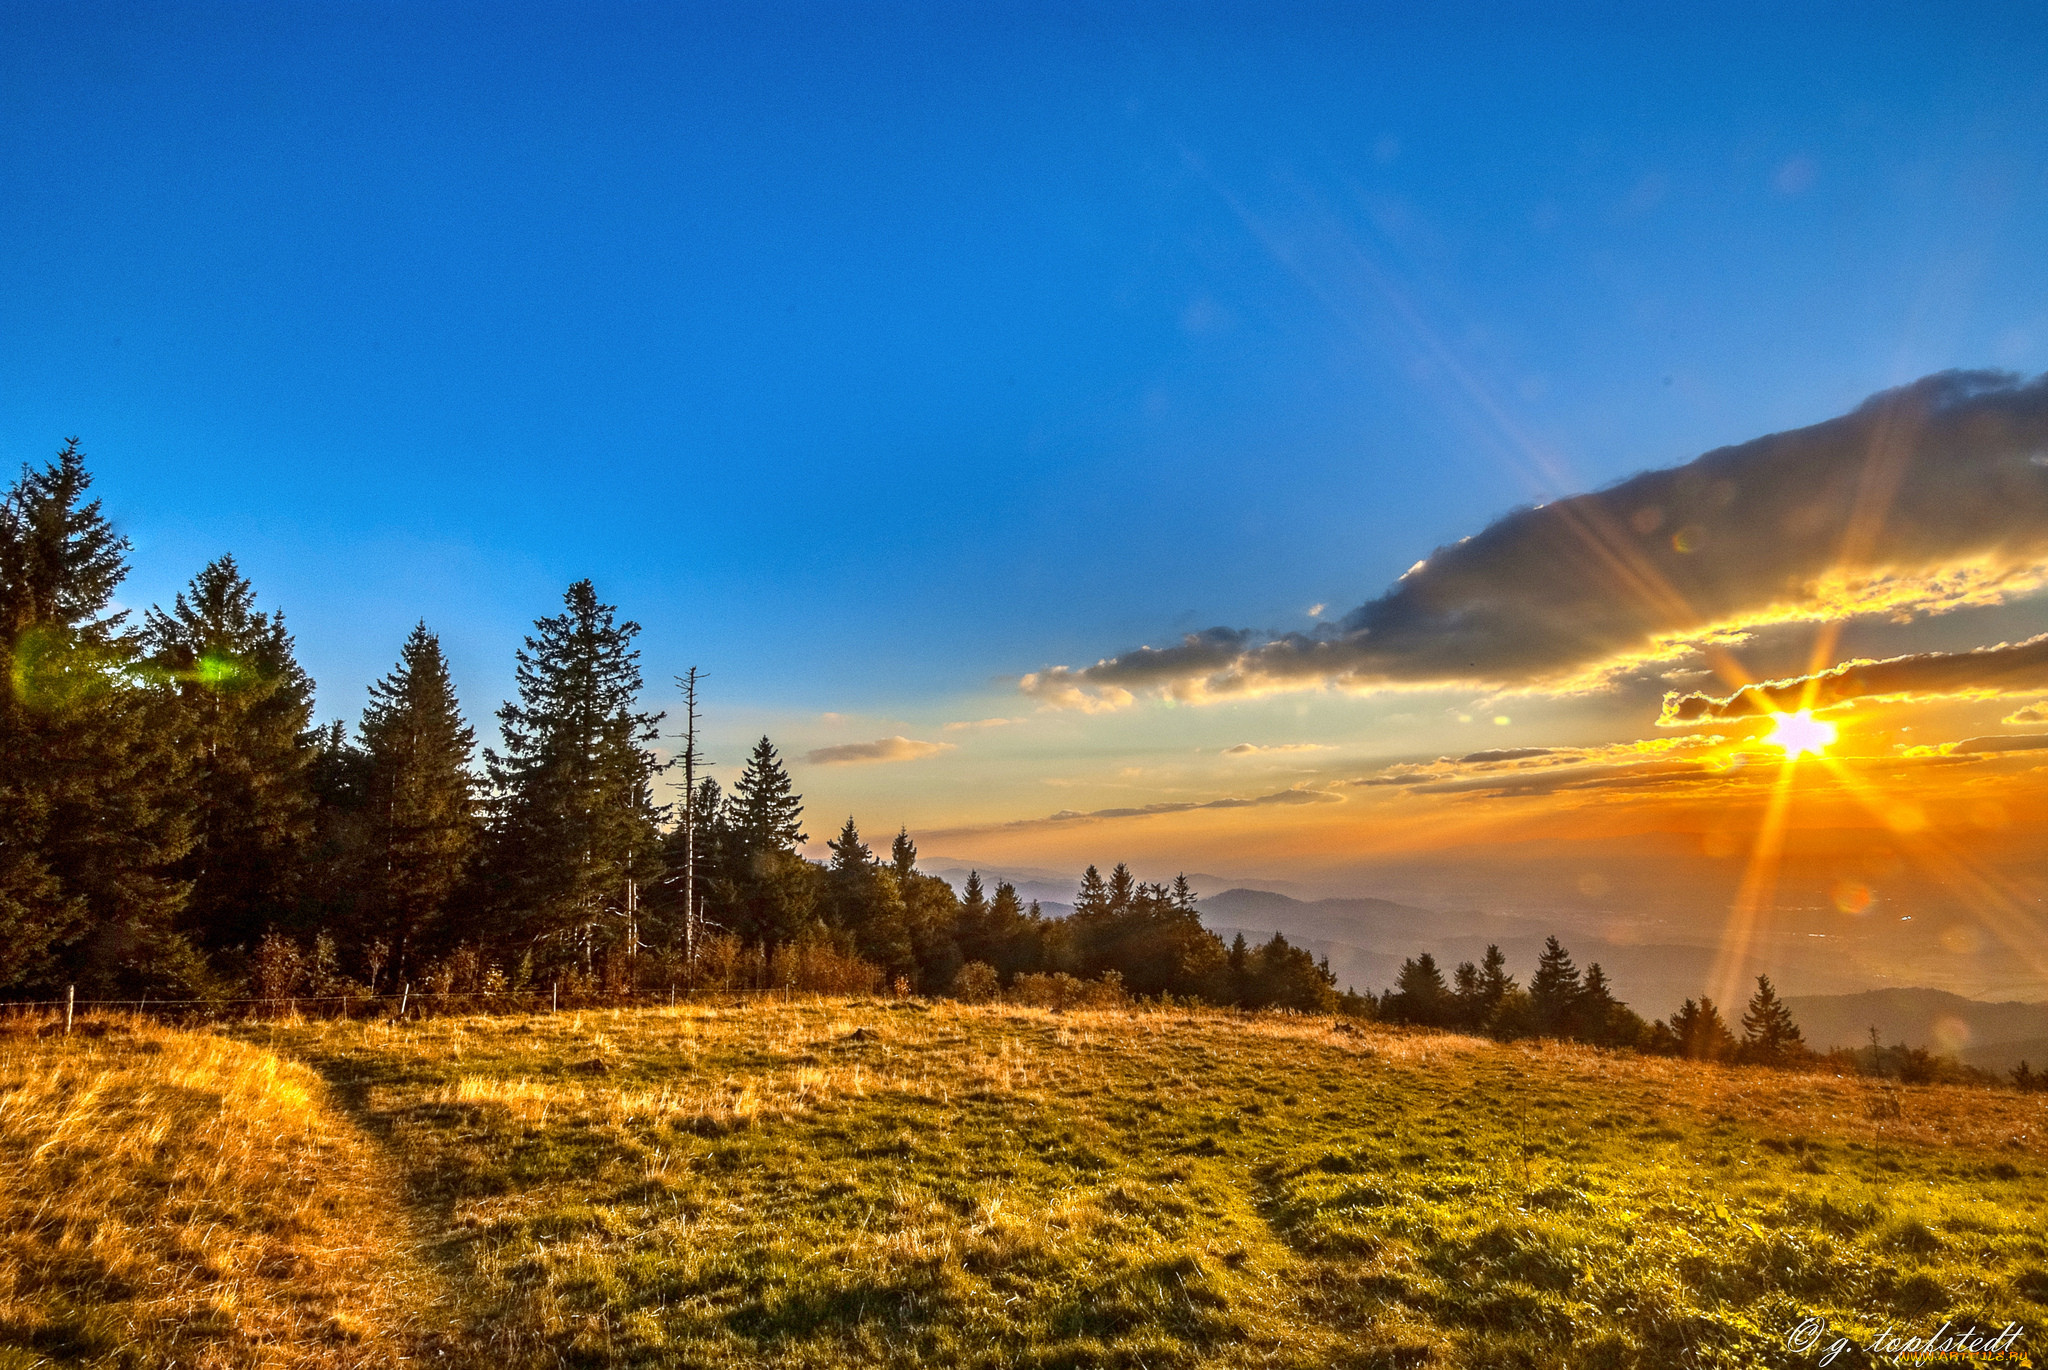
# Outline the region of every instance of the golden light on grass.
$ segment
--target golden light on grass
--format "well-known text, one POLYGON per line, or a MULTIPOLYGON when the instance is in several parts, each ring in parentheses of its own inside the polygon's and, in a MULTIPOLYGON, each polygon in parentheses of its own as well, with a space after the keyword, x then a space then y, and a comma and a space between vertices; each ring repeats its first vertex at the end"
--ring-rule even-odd
POLYGON ((1826 749, 1838 739, 1838 729, 1834 724, 1813 718, 1811 710, 1803 710, 1773 715, 1772 728, 1764 740, 1782 749, 1788 760, 1795 760, 1803 755, 1825 756, 1826 749))
POLYGON ((283 1366, 346 1370, 416 1359, 433 1337, 444 1290, 400 1204, 398 1174, 332 1102, 317 1072, 253 1045, 128 1019, 86 1019, 68 1036, 36 1018, 0 1020, 0 1233, 0 1366, 51 1364, 35 1355, 8 1356, 11 1345, 37 1348, 64 1364, 189 1366, 199 1370, 283 1366))

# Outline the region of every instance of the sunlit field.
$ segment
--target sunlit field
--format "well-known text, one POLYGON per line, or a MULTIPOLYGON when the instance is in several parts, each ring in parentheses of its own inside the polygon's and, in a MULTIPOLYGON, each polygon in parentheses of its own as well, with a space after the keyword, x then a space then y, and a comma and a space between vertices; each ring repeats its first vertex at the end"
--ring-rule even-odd
POLYGON ((1176 1012, 1065 1013, 905 1001, 835 1002, 382 1023, 257 1024, 216 1035, 118 1027, 104 1036, 6 1036, 0 1139, 11 1176, 0 1318, 16 1364, 376 1364, 408 1357, 502 1366, 1737 1365, 1793 1363, 1786 1337, 1814 1316, 1848 1335, 1955 1320, 2036 1322, 2048 1311, 2048 1099, 1994 1091, 1886 1085, 1279 1018, 1176 1012))
POLYGON ((446 1311, 439 1273, 424 1260, 392 1161, 333 1105, 331 1090, 313 1070, 263 1049, 215 1036, 124 1020, 84 1022, 67 1038, 56 1023, 0 1020, 0 1366, 354 1367, 391 1364, 432 1347, 446 1311))

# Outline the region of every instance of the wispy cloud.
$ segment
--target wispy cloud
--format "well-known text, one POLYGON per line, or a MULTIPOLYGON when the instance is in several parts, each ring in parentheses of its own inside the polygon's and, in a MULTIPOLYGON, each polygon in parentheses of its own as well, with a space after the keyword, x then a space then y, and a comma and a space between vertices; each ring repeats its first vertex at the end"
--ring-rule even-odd
POLYGON ((1205 810, 1222 810, 1343 803, 1343 796, 1330 791, 1302 786, 1254 797, 1230 797, 1201 801, 1162 802, 1138 806, 1107 808, 1089 811, 1063 810, 1043 817, 1011 821, 986 828, 965 828, 932 833, 934 837, 982 831, 1005 831, 1063 825, 1089 821, 1140 818, 1205 810))
POLYGON ((945 723, 942 730, 950 732, 969 730, 979 730, 1013 725, 1024 720, 1004 717, 995 717, 976 720, 955 721, 945 723))
POLYGON ((1683 466, 1640 474, 1607 489, 1517 511, 1419 562, 1385 594, 1306 634, 1214 626, 1162 648, 1144 646, 1081 668, 1056 667, 1024 676, 1019 686, 1046 706, 1092 710, 1120 708, 1146 692, 1195 701, 1302 688, 1378 689, 1451 684, 1565 691, 1586 688, 1647 664, 1674 662, 1773 624, 1832 621, 1870 614, 1907 616, 2000 602, 2048 583, 2048 376, 2027 382, 2003 373, 1953 372, 1879 394, 1848 415, 1706 454, 1683 466))
POLYGON ((1223 749, 1222 755, 1233 757, 1245 757, 1259 755, 1310 752, 1330 749, 1329 744, 1302 743, 1270 744, 1242 743, 1223 749))
MULTIPOLYGON (((1881 660, 1856 659, 1815 674, 1763 682, 1722 698, 1700 693, 1667 695, 1659 722, 1667 726, 1709 719, 1743 717, 1806 708, 1825 708, 1862 698, 1915 698, 1977 694, 2031 693, 2048 687, 2048 634, 2016 644, 2004 644, 1963 652, 1922 653, 1881 660)), ((2015 716, 2007 722, 2043 721, 2015 716)))
POLYGON ((914 761, 956 749, 955 744, 911 739, 900 735, 868 742, 835 745, 812 750, 801 758, 806 764, 827 765, 886 762, 914 761))
POLYGON ((1953 742, 1911 747, 1904 750, 1903 755, 1914 758, 1989 755, 2006 752, 2040 750, 2048 747, 2048 735, 2032 734, 2028 735, 1998 735, 1974 737, 1953 742))

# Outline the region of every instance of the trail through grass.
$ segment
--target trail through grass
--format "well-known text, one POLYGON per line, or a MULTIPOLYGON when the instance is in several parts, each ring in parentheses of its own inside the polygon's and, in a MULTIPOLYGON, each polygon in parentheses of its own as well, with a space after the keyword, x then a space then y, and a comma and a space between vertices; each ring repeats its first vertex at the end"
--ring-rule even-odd
POLYGON ((329 1104, 326 1082, 305 1065, 217 1036, 122 1020, 88 1020, 67 1037, 31 1020, 0 1023, 0 1368, 23 1370, 32 1366, 332 1367, 393 1366, 440 1349, 433 1332, 449 1315, 439 1304, 444 1288, 406 1224, 401 1180, 385 1155, 329 1104))

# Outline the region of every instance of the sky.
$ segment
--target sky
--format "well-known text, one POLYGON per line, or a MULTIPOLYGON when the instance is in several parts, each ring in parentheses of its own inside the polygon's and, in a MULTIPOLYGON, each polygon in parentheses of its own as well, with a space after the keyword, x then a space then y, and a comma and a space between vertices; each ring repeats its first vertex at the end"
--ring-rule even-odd
POLYGON ((724 777, 763 732, 789 756, 821 839, 843 813, 961 861, 1072 870, 1089 861, 1554 913, 1740 944, 1855 935, 1873 973, 2048 996, 2042 779, 2025 743, 2048 680, 2029 660, 1928 661, 1883 689, 1795 683, 1775 706, 1817 705, 1839 741, 1791 763, 1739 686, 1814 677, 1849 659, 1966 653, 2048 631, 2040 376, 2048 358, 2048 21, 2036 6, 1719 6, 1687 16, 1616 6, 617 6, 0 4, 0 464, 40 461, 76 435, 134 555, 124 603, 164 602, 209 559, 230 551, 294 631, 324 718, 353 719, 415 619, 443 635, 469 713, 488 731, 522 635, 581 576, 638 624, 651 704, 673 707, 672 675, 700 666, 709 745, 724 777))

